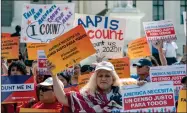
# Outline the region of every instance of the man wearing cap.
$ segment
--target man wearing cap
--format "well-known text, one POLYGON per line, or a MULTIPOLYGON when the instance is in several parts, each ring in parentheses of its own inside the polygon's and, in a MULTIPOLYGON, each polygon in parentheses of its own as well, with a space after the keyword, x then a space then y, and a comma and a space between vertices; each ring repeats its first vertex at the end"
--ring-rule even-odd
POLYGON ((149 73, 150 68, 152 65, 152 63, 147 59, 141 59, 136 63, 132 65, 135 66, 136 66, 137 70, 137 75, 139 76, 138 81, 145 81, 150 82, 150 78, 149 73))
POLYGON ((60 113, 62 109, 62 105, 58 102, 55 95, 53 91, 53 84, 52 77, 47 78, 44 82, 43 82, 39 84, 38 83, 39 94, 38 99, 39 97, 39 102, 38 102, 31 107, 31 108, 40 109, 53 109, 57 110, 57 113, 60 113))

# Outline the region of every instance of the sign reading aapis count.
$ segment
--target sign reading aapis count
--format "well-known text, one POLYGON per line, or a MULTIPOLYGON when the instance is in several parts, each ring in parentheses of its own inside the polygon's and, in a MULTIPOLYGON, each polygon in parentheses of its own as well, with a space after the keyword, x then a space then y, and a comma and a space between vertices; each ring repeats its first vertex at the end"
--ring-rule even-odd
POLYGON ((74 20, 74 9, 75 5, 73 3, 69 3, 67 4, 58 4, 44 5, 28 4, 24 4, 23 8, 22 23, 21 38, 21 42, 26 43, 32 42, 33 43, 44 43, 48 42, 70 30, 72 28, 72 24, 74 20))
POLYGON ((97 55, 100 54, 100 55, 102 54, 107 58, 122 58, 123 56, 124 41, 125 37, 126 21, 125 19, 107 17, 102 16, 90 15, 79 14, 75 14, 75 18, 74 25, 75 26, 82 24, 85 29, 94 47, 97 51, 97 55))

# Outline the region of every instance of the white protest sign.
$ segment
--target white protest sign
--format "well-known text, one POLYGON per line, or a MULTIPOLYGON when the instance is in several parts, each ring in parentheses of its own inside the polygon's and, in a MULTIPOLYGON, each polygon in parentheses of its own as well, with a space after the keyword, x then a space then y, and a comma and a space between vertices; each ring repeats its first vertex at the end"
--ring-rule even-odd
POLYGON ((167 20, 163 20, 159 21, 145 22, 143 22, 143 24, 145 33, 148 41, 163 40, 176 40, 176 35, 173 23, 171 22, 173 21, 167 20))
POLYGON ((30 91, 34 90, 34 83, 26 83, 28 84, 24 83, 26 84, 7 84, 1 85, 1 92, 9 92, 22 91, 30 91))
POLYGON ((24 4, 23 9, 22 21, 21 40, 22 43, 26 43, 30 42, 35 43, 48 42, 56 37, 61 35, 68 31, 73 27, 74 15, 75 4, 71 3, 67 4, 58 4, 46 5, 30 4, 24 4))
POLYGON ((169 66, 165 66, 153 67, 150 68, 150 72, 151 82, 156 82, 156 83, 164 81, 173 81, 174 85, 174 88, 175 96, 178 96, 179 94, 179 92, 182 87, 182 86, 181 82, 182 78, 186 76, 186 65, 173 65, 169 66))
POLYGON ((139 113, 148 112, 170 112, 175 112, 175 102, 174 97, 173 82, 170 81, 171 82, 148 83, 144 84, 146 85, 141 86, 133 85, 123 86, 122 89, 122 96, 123 106, 124 112, 141 112, 139 113))
POLYGON ((82 24, 90 37, 91 41, 93 45, 97 51, 97 54, 100 56, 104 56, 107 58, 122 58, 123 56, 124 40, 125 38, 126 20, 124 19, 115 18, 98 16, 92 15, 76 14, 75 17, 74 26, 76 26, 80 24, 82 24))
POLYGON ((183 16, 184 26, 185 36, 187 36, 186 32, 187 22, 186 16, 186 12, 183 12, 183 16))

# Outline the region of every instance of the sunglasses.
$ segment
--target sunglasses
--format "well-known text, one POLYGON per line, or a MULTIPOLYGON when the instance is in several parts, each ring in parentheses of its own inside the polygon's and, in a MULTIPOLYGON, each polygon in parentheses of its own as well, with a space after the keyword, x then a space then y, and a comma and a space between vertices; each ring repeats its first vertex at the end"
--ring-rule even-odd
POLYGON ((142 68, 144 66, 137 66, 138 68, 142 68))
POLYGON ((40 87, 39 91, 40 89, 42 92, 53 91, 53 89, 54 88, 50 89, 46 87, 40 87))

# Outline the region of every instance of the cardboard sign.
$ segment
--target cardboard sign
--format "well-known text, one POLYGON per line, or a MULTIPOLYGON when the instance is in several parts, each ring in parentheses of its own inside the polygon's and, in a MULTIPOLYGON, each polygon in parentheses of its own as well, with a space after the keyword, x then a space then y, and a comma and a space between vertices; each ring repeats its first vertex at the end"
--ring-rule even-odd
POLYGON ((8 38, 1 38, 2 40, 2 48, 1 49, 2 53, 1 54, 4 59, 19 59, 19 38, 17 37, 8 37, 10 38, 6 37, 8 38))
POLYGON ((128 44, 128 57, 131 59, 139 58, 149 56, 151 55, 149 46, 146 38, 144 37, 142 38, 140 38, 133 41, 128 44))
POLYGON ((1 33, 1 38, 6 38, 11 37, 11 34, 9 33, 1 33))
POLYGON ((60 113, 60 111, 56 109, 40 109, 26 108, 20 108, 20 113, 60 113))
POLYGON ((187 36, 186 32, 187 22, 186 16, 186 12, 183 12, 183 16, 184 26, 185 36, 187 36))
POLYGON ((39 75, 50 75, 50 73, 47 68, 47 60, 44 50, 38 50, 38 61, 37 59, 38 63, 37 61, 38 65, 38 71, 39 75))
POLYGON ((45 48, 47 44, 45 43, 27 43, 27 47, 28 57, 29 60, 37 60, 37 51, 40 50, 44 50, 44 46, 45 48))
POLYGON ((116 72, 120 78, 129 78, 130 76, 130 65, 129 58, 127 57, 123 57, 125 58, 116 59, 112 59, 108 61, 111 62, 114 66, 116 72))
POLYGON ((77 84, 69 86, 68 86, 64 88, 64 92, 67 93, 69 93, 71 91, 79 92, 79 89, 77 84))
POLYGON ((178 100, 178 98, 179 92, 182 87, 182 86, 181 82, 182 78, 186 76, 186 65, 173 65, 171 66, 166 66, 152 67, 150 68, 150 72, 151 82, 156 82, 156 83, 164 81, 173 81, 174 85, 174 86, 175 90, 174 88, 176 98, 174 99, 178 100))
POLYGON ((174 26, 172 22, 173 21, 167 20, 163 20, 159 21, 145 22, 143 22, 143 24, 145 33, 148 41, 162 40, 166 41, 167 40, 176 40, 176 36, 174 26))
POLYGON ((53 64, 57 67, 56 68, 52 70, 53 74, 54 75, 60 72, 73 65, 77 64, 82 60, 95 53, 95 50, 93 46, 90 41, 90 40, 81 24, 66 33, 63 35, 50 42, 44 49, 48 60, 53 64))
POLYGON ((144 85, 140 87, 136 85, 131 85, 123 86, 122 89, 122 99, 124 112, 138 112, 142 113, 147 112, 156 112, 154 113, 163 112, 167 113, 171 112, 175 112, 176 111, 175 106, 174 93, 173 86, 173 82, 169 81, 171 82, 165 82, 151 83, 147 83, 144 85))
POLYGON ((5 103, 14 102, 21 102, 28 101, 33 98, 37 99, 36 98, 36 93, 34 83, 34 76, 25 75, 19 76, 2 76, 1 79, 2 84, 1 87, 1 102, 5 103))
POLYGON ((177 112, 180 113, 186 113, 187 111, 187 92, 186 94, 187 91, 185 90, 180 90, 178 102, 177 112))
POLYGON ((83 86, 85 86, 89 80, 91 76, 91 73, 87 74, 86 74, 78 76, 78 86, 80 90, 83 86))
POLYGON ((75 17, 74 26, 82 24, 90 37, 90 39, 97 52, 98 55, 102 55, 101 54, 107 58, 122 58, 123 56, 124 41, 125 37, 126 21, 125 19, 114 18, 106 17, 91 15, 76 14, 75 17))
POLYGON ((69 3, 67 4, 56 4, 48 5, 28 4, 24 4, 23 9, 22 22, 21 41, 21 42, 26 43, 30 42, 33 43, 39 43, 44 42, 44 43, 48 42, 53 39, 63 34, 71 29, 73 24, 72 24, 74 20, 74 12, 75 6, 73 3, 69 3))

